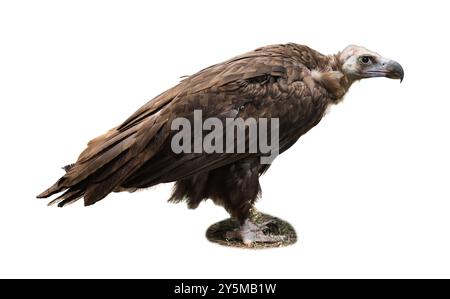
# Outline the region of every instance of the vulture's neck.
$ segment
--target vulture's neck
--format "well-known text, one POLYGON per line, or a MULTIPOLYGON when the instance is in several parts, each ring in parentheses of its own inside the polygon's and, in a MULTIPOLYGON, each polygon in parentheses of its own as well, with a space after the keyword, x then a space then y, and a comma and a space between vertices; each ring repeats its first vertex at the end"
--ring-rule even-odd
POLYGON ((332 103, 336 104, 340 102, 350 87, 353 82, 342 72, 342 65, 339 59, 339 54, 333 55, 325 56, 324 59, 326 63, 319 69, 312 70, 311 73, 312 78, 319 84, 323 86, 330 94, 330 98, 332 103))

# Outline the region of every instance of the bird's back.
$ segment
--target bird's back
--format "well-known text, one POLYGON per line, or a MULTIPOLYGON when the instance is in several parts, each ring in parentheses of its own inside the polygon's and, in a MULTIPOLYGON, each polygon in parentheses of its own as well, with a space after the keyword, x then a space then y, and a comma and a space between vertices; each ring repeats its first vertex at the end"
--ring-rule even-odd
POLYGON ((146 187, 163 182, 176 181, 190 176, 196 173, 218 168, 256 154, 249 153, 233 154, 222 153, 208 154, 204 153, 175 155, 171 150, 170 141, 172 136, 171 121, 182 116, 191 120, 194 110, 202 110, 204 118, 211 117, 272 118, 278 118, 280 122, 280 151, 286 150, 301 136, 320 121, 329 103, 330 94, 326 89, 314 82, 311 73, 311 69, 328 69, 328 58, 307 47, 293 44, 270 46, 258 49, 205 69, 185 79, 176 86, 161 94, 143 106, 124 122, 103 135, 91 140, 74 165, 67 169, 67 173, 51 187, 37 197, 48 197, 59 192, 66 191, 52 202, 63 206, 83 197, 85 205, 90 205, 100 200, 111 192, 146 187))

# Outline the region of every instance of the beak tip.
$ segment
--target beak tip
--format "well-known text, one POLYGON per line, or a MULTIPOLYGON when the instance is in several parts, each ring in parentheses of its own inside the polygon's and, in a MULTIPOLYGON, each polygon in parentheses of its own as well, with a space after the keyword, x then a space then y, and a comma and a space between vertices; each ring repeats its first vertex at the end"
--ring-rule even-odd
POLYGON ((386 65, 386 70, 389 75, 386 77, 394 79, 399 79, 400 81, 400 83, 402 83, 404 78, 404 71, 402 66, 397 62, 393 60, 389 60, 391 61, 386 65))

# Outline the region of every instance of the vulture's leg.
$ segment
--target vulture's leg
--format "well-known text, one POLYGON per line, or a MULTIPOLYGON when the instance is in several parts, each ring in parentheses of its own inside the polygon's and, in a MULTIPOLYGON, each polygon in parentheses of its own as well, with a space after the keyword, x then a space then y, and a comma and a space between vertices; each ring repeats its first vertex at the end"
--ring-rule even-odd
POLYGON ((231 216, 235 223, 240 225, 234 230, 226 231, 223 236, 227 239, 237 239, 249 246, 253 243, 274 243, 283 241, 283 236, 276 236, 267 234, 269 222, 264 222, 260 213, 255 210, 253 206, 260 192, 259 176, 262 166, 259 157, 252 157, 217 169, 210 172, 208 180, 208 197, 212 198, 217 204, 224 206, 231 216))

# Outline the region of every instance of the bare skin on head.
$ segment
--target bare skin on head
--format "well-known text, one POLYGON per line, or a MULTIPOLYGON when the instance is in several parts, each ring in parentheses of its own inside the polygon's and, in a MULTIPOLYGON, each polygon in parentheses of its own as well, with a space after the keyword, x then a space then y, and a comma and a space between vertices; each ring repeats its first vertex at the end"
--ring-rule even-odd
POLYGON ((382 56, 363 47, 352 45, 345 48, 338 56, 339 61, 342 65, 342 71, 353 82, 357 80, 376 77, 384 77, 403 80, 404 73, 403 69, 399 63, 393 60, 382 57, 382 56))

